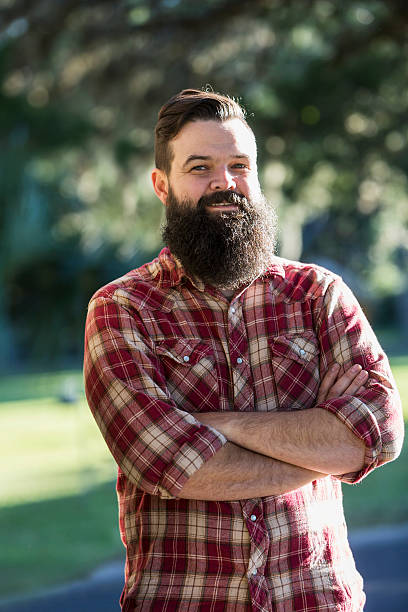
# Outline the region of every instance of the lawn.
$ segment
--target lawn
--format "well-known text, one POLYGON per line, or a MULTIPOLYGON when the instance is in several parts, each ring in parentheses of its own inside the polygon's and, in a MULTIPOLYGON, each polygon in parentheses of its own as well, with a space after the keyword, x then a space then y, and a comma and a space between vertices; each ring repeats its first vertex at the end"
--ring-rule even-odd
MULTIPOLYGON (((0 441, 3 457, 0 467, 0 576, 0 597, 28 592, 85 575, 97 565, 113 558, 123 558, 123 550, 117 530, 117 507, 114 481, 116 470, 112 459, 86 405, 82 387, 82 378, 80 372, 61 372, 54 374, 7 377, 0 381, 0 441)), ((402 458, 376 471, 357 486, 344 486, 345 508, 350 527, 406 521, 408 517, 408 494, 406 484, 408 480, 408 442, 406 442, 402 458)), ((408 356, 392 359, 392 368, 401 392, 406 418, 408 422, 408 356)))
POLYGON ((0 445, 4 459, 0 464, 0 577, 0 598, 12 594, 22 594, 82 576, 108 559, 123 557, 123 548, 118 535, 115 484, 116 468, 87 406, 80 387, 81 374, 59 374, 38 377, 15 377, 1 383, 8 401, 15 397, 36 394, 36 399, 0 402, 0 445), (73 395, 74 379, 78 385, 77 400, 69 403, 60 401, 60 396, 73 395))
POLYGON ((375 471, 359 484, 354 486, 344 485, 343 490, 345 511, 349 527, 362 527, 379 524, 408 521, 408 433, 407 429, 408 419, 408 356, 391 358, 391 366, 401 395, 406 427, 406 435, 403 450, 397 461, 390 463, 375 471))
POLYGON ((14 506, 7 506, 0 509, 0 538, 1 542, 0 555, 0 598, 11 595, 19 595, 32 592, 87 575, 91 570, 110 559, 123 557, 123 547, 120 541, 117 528, 117 505, 113 481, 95 486, 86 492, 76 495, 56 497, 14 506))
POLYGON ((76 494, 85 493, 96 484, 113 479, 116 471, 114 464, 89 410, 84 400, 69 404, 50 397, 32 400, 0 403, 0 445, 3 456, 9 459, 0 463, 0 506, 6 506, 76 494))

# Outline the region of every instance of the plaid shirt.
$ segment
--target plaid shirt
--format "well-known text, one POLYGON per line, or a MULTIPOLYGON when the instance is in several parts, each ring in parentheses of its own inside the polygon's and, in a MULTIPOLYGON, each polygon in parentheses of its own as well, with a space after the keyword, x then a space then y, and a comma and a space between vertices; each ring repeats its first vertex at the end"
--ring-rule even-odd
POLYGON ((402 418, 398 397, 388 363, 354 297, 338 277, 321 268, 276 258, 276 264, 230 301, 213 288, 188 279, 166 248, 158 258, 99 290, 91 300, 86 328, 85 377, 88 403, 119 468, 117 485, 121 536, 127 551, 122 610, 278 611, 362 610, 365 597, 347 540, 343 511, 340 480, 356 482, 377 466, 398 456, 402 439, 402 418), (225 437, 212 428, 198 423, 191 412, 299 410, 315 406, 320 379, 335 360, 345 369, 355 362, 371 372, 369 381, 359 397, 345 396, 318 405, 332 412, 366 443, 365 465, 359 473, 323 478, 286 494, 238 501, 206 501, 182 499, 177 496, 189 477, 226 443, 225 437))

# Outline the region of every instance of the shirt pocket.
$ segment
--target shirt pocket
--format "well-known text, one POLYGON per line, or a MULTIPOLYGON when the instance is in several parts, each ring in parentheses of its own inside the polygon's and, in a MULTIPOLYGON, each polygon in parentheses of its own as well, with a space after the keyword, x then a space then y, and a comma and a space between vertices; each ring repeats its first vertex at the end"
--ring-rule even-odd
POLYGON ((190 412, 210 411, 219 409, 219 389, 217 372, 213 350, 211 345, 200 340, 184 338, 166 339, 156 345, 156 353, 162 364, 165 373, 168 390, 172 398, 180 409, 190 412))
POLYGON ((302 333, 281 335, 270 339, 271 359, 279 410, 293 410, 309 408, 315 405, 320 382, 319 369, 319 350, 316 336, 311 330, 302 333))

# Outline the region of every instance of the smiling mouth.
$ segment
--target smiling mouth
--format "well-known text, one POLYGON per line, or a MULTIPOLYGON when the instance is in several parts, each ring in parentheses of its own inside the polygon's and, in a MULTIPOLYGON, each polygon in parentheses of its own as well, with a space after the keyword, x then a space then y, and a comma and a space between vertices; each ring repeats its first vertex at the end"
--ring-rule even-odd
POLYGON ((223 202, 221 203, 215 203, 209 204, 208 203, 207 208, 212 209, 221 209, 225 211, 231 210, 235 211, 239 209, 239 208, 236 204, 232 204, 227 202, 223 202))

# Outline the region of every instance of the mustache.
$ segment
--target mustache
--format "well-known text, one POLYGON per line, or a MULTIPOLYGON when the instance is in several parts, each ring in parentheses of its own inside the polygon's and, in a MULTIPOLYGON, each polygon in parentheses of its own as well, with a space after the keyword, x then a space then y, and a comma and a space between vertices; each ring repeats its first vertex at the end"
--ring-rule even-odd
POLYGON ((224 191, 217 191, 203 196, 198 200, 197 205, 197 210, 203 211, 206 206, 214 204, 226 203, 238 206, 241 211, 247 210, 249 205, 247 198, 241 194, 228 190, 224 191))

